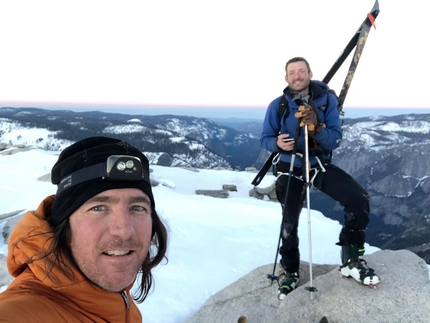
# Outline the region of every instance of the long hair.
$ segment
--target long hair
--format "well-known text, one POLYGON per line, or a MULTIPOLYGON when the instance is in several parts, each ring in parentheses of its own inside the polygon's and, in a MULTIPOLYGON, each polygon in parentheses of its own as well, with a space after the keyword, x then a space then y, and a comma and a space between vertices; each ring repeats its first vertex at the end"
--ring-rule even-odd
POLYGON ((153 281, 153 277, 151 271, 156 266, 165 258, 167 259, 165 255, 167 250, 167 244, 168 238, 167 231, 165 226, 158 215, 154 209, 151 214, 152 218, 152 233, 151 246, 145 259, 141 267, 141 277, 142 277, 136 296, 133 295, 133 299, 138 303, 142 303, 146 298, 152 285, 153 281), (155 254, 151 254, 154 248, 155 254))
MULTIPOLYGON (((146 298, 153 283, 153 278, 151 270, 159 264, 166 257, 168 238, 167 230, 165 226, 155 210, 153 208, 151 213, 152 223, 152 229, 151 244, 148 253, 141 266, 139 271, 141 280, 138 283, 138 287, 136 295, 132 295, 133 299, 138 303, 142 303, 146 298)), ((53 267, 58 268, 65 276, 73 280, 75 271, 66 264, 70 264, 75 268, 80 271, 79 267, 74 259, 70 246, 71 242, 71 231, 69 217, 57 225, 52 227, 53 235, 49 250, 45 257, 45 264, 47 271, 47 277, 55 281, 57 279, 52 272, 53 267), (50 255, 52 257, 46 257, 50 255)))

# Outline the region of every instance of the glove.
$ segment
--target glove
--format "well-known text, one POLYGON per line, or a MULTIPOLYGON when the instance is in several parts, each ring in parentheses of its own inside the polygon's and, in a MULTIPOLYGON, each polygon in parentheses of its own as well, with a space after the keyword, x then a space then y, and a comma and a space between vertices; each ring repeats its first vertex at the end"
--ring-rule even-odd
POLYGON ((298 112, 294 113, 296 118, 301 118, 300 125, 302 127, 307 124, 308 131, 313 132, 316 128, 318 124, 317 116, 316 115, 312 108, 308 105, 306 104, 302 104, 304 105, 299 106, 298 112))

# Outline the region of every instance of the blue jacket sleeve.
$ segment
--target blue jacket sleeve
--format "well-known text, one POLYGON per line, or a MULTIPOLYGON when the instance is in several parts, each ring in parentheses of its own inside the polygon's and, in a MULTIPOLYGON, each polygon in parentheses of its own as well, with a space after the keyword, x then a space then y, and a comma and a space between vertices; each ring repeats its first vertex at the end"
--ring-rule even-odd
POLYGON ((276 143, 281 128, 280 121, 278 117, 278 109, 280 102, 280 96, 270 103, 266 111, 265 119, 264 119, 261 137, 260 139, 260 143, 263 148, 270 152, 276 152, 280 150, 276 143))

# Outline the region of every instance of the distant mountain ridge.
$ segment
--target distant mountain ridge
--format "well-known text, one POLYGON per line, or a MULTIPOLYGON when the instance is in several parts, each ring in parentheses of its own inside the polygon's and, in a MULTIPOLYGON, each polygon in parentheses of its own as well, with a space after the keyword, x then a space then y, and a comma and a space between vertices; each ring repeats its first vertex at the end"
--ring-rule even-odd
MULTIPOLYGON (((371 207, 370 222, 367 232, 369 244, 385 249, 409 249, 430 263, 430 114, 409 114, 389 117, 382 116, 353 119, 345 119, 343 127, 343 140, 341 146, 333 152, 333 162, 353 176, 371 195, 371 207)), ((269 153, 261 149, 259 144, 262 122, 245 122, 241 125, 236 119, 230 127, 207 119, 184 116, 169 115, 153 116, 114 114, 95 111, 89 112, 55 111, 51 110, 23 108, 0 108, 0 143, 9 144, 4 140, 12 127, 47 129, 47 138, 36 143, 42 148, 56 150, 60 146, 88 136, 100 135, 111 136, 126 140, 150 155, 151 163, 166 166, 189 166, 199 168, 222 167, 241 170, 249 166, 260 167, 269 153)), ((316 190, 312 190, 311 201, 312 208, 319 210, 328 217, 338 220, 343 224, 343 210, 338 204, 316 190)), ((20 142, 15 138, 11 138, 12 143, 20 142)))
POLYGON ((110 136, 125 140, 146 152, 157 153, 156 161, 165 166, 190 166, 200 168, 224 167, 230 169, 242 169, 248 166, 249 157, 256 159, 259 153, 258 139, 249 134, 243 133, 210 120, 206 119, 185 116, 165 115, 156 116, 130 115, 115 113, 106 113, 97 111, 83 112, 75 112, 67 110, 50 110, 30 108, 0 108, 0 117, 19 123, 22 127, 31 128, 44 128, 53 132, 56 139, 75 141, 91 136, 110 136), (161 161, 157 160, 162 155, 161 161))

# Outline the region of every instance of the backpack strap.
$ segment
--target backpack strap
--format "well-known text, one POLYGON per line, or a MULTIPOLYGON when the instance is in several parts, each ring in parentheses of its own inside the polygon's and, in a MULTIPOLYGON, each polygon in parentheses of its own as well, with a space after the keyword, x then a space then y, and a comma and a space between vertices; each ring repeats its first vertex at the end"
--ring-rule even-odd
POLYGON ((284 120, 289 116, 290 112, 289 105, 287 100, 284 94, 281 97, 278 109, 278 119, 281 120, 282 116, 284 116, 284 120), (285 112, 285 116, 284 114, 285 112))

